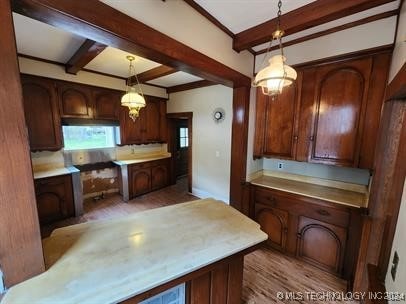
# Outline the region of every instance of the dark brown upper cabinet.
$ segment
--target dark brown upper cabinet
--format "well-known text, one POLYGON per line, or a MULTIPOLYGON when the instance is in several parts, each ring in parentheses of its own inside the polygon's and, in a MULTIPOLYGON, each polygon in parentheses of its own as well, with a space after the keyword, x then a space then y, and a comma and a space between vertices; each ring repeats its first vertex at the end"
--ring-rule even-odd
POLYGON ((91 91, 88 86, 75 83, 67 82, 57 82, 60 107, 60 114, 62 118, 93 118, 93 107, 91 91))
POLYGON ((257 121, 258 121, 255 138, 255 146, 254 155, 259 157, 261 156, 273 156, 286 159, 295 159, 298 136, 298 116, 302 75, 299 71, 297 81, 292 85, 284 88, 280 95, 273 97, 268 96, 263 94, 260 88, 257 89, 257 121))
POLYGON ((108 120, 119 120, 119 109, 121 100, 122 92, 110 90, 111 89, 94 88, 92 90, 92 94, 94 106, 93 111, 95 119, 108 120))
POLYGON ((344 59, 336 62, 305 66, 297 69, 298 77, 294 85, 284 89, 281 95, 273 99, 263 95, 261 91, 257 91, 256 122, 254 149, 254 157, 271 157, 342 166, 373 169, 374 152, 381 111, 391 55, 389 51, 352 59, 344 59))
POLYGON ((372 58, 366 58, 347 62, 327 65, 317 69, 315 81, 314 104, 314 114, 312 127, 309 161, 312 162, 357 167, 358 165, 364 125, 365 113, 367 101, 369 82, 372 64, 372 58))
POLYGON ((61 124, 58 111, 58 105, 56 89, 54 82, 48 79, 39 77, 25 75, 21 75, 24 104, 25 117, 28 130, 30 145, 31 150, 35 151, 42 150, 58 150, 62 148, 61 124))
POLYGON ((141 109, 139 117, 134 121, 129 117, 128 108, 120 106, 120 145, 133 144, 139 144, 159 142, 166 142, 166 99, 149 96, 145 96, 147 106, 141 109))

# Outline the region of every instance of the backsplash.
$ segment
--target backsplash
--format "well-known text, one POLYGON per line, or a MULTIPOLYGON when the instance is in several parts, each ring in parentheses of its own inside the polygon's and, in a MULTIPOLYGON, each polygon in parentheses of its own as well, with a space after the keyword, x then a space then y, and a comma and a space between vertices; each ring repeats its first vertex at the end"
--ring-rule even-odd
POLYGON ((369 185, 370 175, 369 170, 363 169, 333 166, 329 165, 317 164, 302 162, 269 158, 263 158, 263 170, 268 170, 277 171, 301 175, 338 181, 363 185, 369 185), (279 164, 282 164, 282 168, 279 168, 279 164))
MULTIPOLYGON (((39 171, 53 168, 73 166, 76 165, 91 164, 131 158, 148 154, 155 154, 167 152, 167 144, 150 144, 146 145, 130 145, 111 148, 80 150, 73 150, 67 151, 61 150, 54 152, 46 151, 31 153, 32 163, 34 171, 39 171)), ((83 172, 80 173, 83 189, 83 198, 87 199, 101 196, 108 193, 115 193, 119 191, 118 172, 117 167, 108 168, 83 172)))

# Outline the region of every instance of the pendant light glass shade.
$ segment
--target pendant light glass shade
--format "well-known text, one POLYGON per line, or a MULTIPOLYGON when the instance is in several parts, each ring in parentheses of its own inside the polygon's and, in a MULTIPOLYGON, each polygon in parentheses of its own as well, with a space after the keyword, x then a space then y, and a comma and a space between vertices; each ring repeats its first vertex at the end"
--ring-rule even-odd
POLYGON ((296 71, 285 63, 286 59, 284 55, 282 41, 282 36, 284 35, 284 31, 280 27, 280 21, 282 1, 278 0, 278 4, 277 27, 273 34, 268 48, 261 65, 263 67, 257 74, 253 82, 253 87, 262 87, 262 93, 266 95, 273 96, 280 94, 284 87, 291 85, 296 80, 297 76, 296 71), (266 59, 269 58, 273 40, 277 41, 279 45, 280 54, 272 56, 268 61, 268 65, 264 67, 266 59))
POLYGON ((129 77, 127 81, 126 90, 126 94, 122 96, 121 101, 121 105, 129 108, 129 115, 132 120, 135 121, 135 119, 139 117, 139 113, 141 109, 146 106, 146 102, 144 97, 134 68, 132 62, 136 58, 132 56, 127 56, 127 58, 130 62, 129 73, 129 77), (136 83, 138 87, 139 93, 137 91, 134 86, 129 83, 133 72, 134 79, 136 79, 136 83))
POLYGON ((144 97, 135 91, 135 88, 131 87, 127 93, 121 98, 121 105, 129 108, 129 116, 135 121, 136 118, 139 117, 139 113, 140 109, 146 106, 146 103, 144 97))
POLYGON ((281 55, 275 55, 268 60, 269 64, 264 68, 258 72, 255 78, 253 85, 257 87, 259 85, 262 89, 263 94, 273 96, 281 93, 283 88, 283 87, 291 85, 297 78, 297 74, 295 70, 289 66, 285 64, 286 58, 281 55))

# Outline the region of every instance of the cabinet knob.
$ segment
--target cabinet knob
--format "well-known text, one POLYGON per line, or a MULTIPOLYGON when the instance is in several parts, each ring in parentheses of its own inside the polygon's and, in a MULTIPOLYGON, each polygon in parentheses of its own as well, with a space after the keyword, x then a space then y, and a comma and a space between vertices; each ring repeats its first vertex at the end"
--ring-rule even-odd
POLYGON ((312 135, 310 136, 309 137, 309 141, 314 141, 314 136, 312 135))
POLYGON ((294 141, 297 141, 298 140, 298 136, 296 134, 293 138, 294 141))

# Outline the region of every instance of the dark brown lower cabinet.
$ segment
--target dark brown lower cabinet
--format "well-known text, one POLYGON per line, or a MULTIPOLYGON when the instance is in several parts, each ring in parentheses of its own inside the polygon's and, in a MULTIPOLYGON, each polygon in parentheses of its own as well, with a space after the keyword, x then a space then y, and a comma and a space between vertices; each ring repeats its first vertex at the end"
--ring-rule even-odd
POLYGON ((73 195, 73 191, 71 175, 62 175, 64 176, 59 176, 40 179, 35 180, 35 185, 36 197, 39 220, 41 224, 46 224, 71 217, 75 215, 73 195))
POLYGON ((354 274, 360 238, 360 232, 361 210, 355 207, 345 206, 282 191, 251 185, 251 200, 252 204, 251 215, 260 224, 262 230, 267 233, 269 238, 267 242, 269 246, 287 254, 298 258, 329 272, 346 279, 352 282, 354 274))
POLYGON ((129 197, 132 198, 167 186, 169 178, 168 177, 168 159, 163 159, 165 160, 160 160, 147 162, 138 164, 129 165, 128 168, 129 174, 129 197))
POLYGON ((287 211, 275 208, 270 207, 262 204, 258 204, 255 206, 256 210, 256 218, 258 222, 261 226, 261 229, 268 234, 268 245, 278 250, 285 251, 286 247, 286 243, 288 228, 288 219, 289 215, 287 211))
POLYGON ((303 216, 299 216, 298 236, 297 245, 297 257, 332 273, 341 274, 343 265, 347 233, 347 229, 309 218, 303 216))

